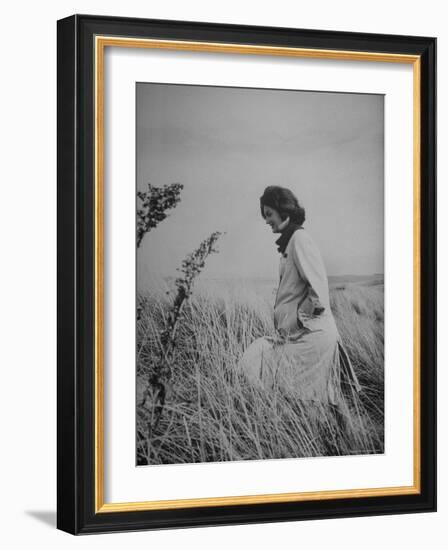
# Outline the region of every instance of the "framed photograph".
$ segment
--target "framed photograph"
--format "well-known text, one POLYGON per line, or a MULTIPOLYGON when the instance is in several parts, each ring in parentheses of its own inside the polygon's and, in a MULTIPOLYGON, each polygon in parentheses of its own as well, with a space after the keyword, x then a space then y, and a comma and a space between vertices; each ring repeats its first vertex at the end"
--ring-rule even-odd
POLYGON ((73 534, 436 511, 436 171, 435 158, 436 38, 75 15, 58 23, 58 528, 73 534))

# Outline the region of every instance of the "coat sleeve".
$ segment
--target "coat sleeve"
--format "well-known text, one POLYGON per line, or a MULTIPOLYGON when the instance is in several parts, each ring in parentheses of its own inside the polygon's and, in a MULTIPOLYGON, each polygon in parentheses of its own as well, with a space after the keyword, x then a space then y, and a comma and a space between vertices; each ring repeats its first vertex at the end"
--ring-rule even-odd
POLYGON ((293 236, 293 241, 291 249, 292 258, 300 276, 307 284, 307 293, 298 305, 297 312, 298 322, 307 328, 311 328, 311 321, 320 315, 329 308, 329 304, 328 281, 324 264, 317 246, 303 230, 297 230, 293 236))

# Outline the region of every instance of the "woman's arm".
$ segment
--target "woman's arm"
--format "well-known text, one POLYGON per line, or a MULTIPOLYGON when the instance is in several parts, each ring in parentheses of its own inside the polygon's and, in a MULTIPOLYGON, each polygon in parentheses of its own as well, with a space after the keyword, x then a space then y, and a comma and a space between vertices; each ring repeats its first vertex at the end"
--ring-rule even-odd
POLYGON ((301 278, 308 283, 308 291, 306 297, 298 306, 298 318, 305 327, 308 321, 322 314, 329 306, 328 281, 324 264, 322 258, 318 249, 311 237, 303 230, 297 230, 292 237, 293 240, 291 250, 292 258, 295 265, 301 278))

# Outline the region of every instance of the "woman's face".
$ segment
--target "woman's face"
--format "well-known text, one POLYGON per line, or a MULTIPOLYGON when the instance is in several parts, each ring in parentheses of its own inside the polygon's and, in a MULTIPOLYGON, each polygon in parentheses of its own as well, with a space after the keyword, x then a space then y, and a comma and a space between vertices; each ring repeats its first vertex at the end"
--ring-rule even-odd
POLYGON ((268 206, 263 206, 263 210, 266 223, 271 226, 273 233, 277 233, 281 231, 279 228, 283 221, 280 216, 278 212, 274 209, 268 206))

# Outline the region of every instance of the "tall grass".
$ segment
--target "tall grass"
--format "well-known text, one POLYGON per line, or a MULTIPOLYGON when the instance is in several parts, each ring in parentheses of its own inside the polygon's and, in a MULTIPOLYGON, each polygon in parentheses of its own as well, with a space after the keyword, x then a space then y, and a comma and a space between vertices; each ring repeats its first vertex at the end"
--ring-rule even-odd
POLYGON ((183 321, 178 328, 172 359, 172 376, 166 396, 164 410, 155 430, 150 430, 155 412, 155 401, 148 392, 142 402, 143 388, 147 387, 146 381, 157 366, 155 362, 171 301, 169 288, 159 288, 139 297, 139 318, 137 326, 137 465, 282 458, 383 453, 384 388, 383 367, 383 292, 381 286, 348 285, 331 290, 331 303, 339 330, 364 390, 356 400, 345 400, 337 411, 330 406, 301 402, 286 388, 267 389, 251 386, 237 368, 238 361, 245 349, 255 338, 274 333, 271 306, 254 292, 244 292, 237 295, 228 290, 220 293, 197 289, 184 308, 183 321))

